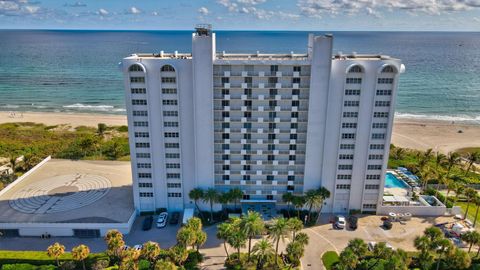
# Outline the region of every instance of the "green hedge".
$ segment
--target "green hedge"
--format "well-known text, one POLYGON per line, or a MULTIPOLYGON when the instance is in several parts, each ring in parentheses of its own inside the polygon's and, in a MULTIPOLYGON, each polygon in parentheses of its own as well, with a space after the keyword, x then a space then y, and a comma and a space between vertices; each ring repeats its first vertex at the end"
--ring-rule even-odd
MULTIPOLYGON (((55 265, 56 263, 55 259, 48 256, 46 251, 12 251, 0 250, 0 265, 13 264, 29 264, 37 266, 48 265, 55 265)), ((87 266, 90 266, 98 260, 102 259, 109 260, 108 256, 104 253, 93 253, 95 254, 90 254, 86 261, 87 266)), ((67 252, 59 257, 59 261, 71 261, 72 259, 71 253, 67 252)))
MULTIPOLYGON (((440 200, 443 204, 445 201, 445 196, 439 192, 437 195, 435 189, 431 188, 430 188, 425 191, 425 195, 436 196, 438 200, 440 200)), ((447 200, 446 205, 447 208, 452 208, 454 203, 454 201, 453 199, 449 197, 447 200)))
POLYGON ((323 264, 327 270, 333 269, 332 268, 332 266, 339 261, 339 257, 337 253, 334 251, 326 251, 322 256, 322 260, 323 264))
POLYGON ((56 266, 52 265, 45 265, 39 266, 28 264, 6 264, 2 266, 1 270, 56 270, 57 268, 56 266))

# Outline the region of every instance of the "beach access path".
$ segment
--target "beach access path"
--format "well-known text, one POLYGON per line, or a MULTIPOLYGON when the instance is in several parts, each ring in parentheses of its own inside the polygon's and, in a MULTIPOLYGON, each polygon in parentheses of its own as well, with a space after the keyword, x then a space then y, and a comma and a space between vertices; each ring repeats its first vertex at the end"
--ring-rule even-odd
MULTIPOLYGON (((435 151, 446 153, 462 148, 471 147, 480 147, 480 125, 471 125, 459 123, 453 123, 449 121, 430 120, 408 119, 403 118, 401 119, 395 119, 393 130, 392 144, 400 147, 424 150, 431 148, 435 151)), ((103 123, 114 126, 127 125, 126 115, 97 114, 89 113, 71 113, 63 112, 59 113, 39 112, 15 112, 14 116, 11 112, 0 112, 0 123, 17 122, 27 122, 42 123, 50 126, 64 124, 72 127, 83 126, 89 126, 96 127, 99 123, 103 123)))

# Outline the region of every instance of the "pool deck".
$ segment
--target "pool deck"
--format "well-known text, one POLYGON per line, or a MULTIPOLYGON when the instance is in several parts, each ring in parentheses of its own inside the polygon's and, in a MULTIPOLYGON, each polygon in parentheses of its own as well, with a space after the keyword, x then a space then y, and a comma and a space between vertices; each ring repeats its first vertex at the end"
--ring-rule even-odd
MULTIPOLYGON (((408 189, 406 188, 395 187, 391 188, 387 187, 384 187, 384 193, 387 193, 398 196, 408 196, 408 189)), ((392 170, 387 170, 387 173, 390 173, 394 175, 399 181, 404 181, 402 180, 401 180, 396 172, 392 170)))

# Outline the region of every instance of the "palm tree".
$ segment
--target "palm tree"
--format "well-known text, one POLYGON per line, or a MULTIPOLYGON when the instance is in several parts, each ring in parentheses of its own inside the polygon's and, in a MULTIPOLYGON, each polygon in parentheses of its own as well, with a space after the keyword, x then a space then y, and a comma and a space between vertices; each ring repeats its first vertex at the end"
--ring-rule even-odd
POLYGON ((50 245, 47 249, 47 255, 50 257, 55 258, 57 266, 60 267, 59 261, 59 257, 65 253, 65 246, 60 244, 60 243, 57 242, 52 245, 50 245))
POLYGON ((449 177, 452 168, 460 163, 461 159, 460 155, 456 152, 449 152, 447 156, 447 177, 449 177))
POLYGON ((368 247, 364 240, 359 238, 353 238, 355 239, 350 240, 347 247, 350 249, 361 259, 364 257, 365 257, 368 252, 368 247))
POLYGON ((465 186, 461 183, 455 183, 455 189, 454 187, 455 195, 455 199, 454 204, 456 204, 458 200, 460 195, 462 195, 465 191, 465 186))
POLYGON ((290 218, 291 206, 292 204, 294 199, 294 195, 291 194, 293 193, 287 192, 282 195, 282 199, 285 204, 287 204, 288 210, 288 215, 290 218))
POLYGON ((274 250, 272 244, 265 239, 262 239, 253 246, 252 252, 256 257, 257 255, 257 264, 256 268, 258 269, 262 269, 264 263, 269 256, 273 254, 274 250))
POLYGON ((467 168, 465 172, 465 177, 469 173, 471 168, 472 168, 473 164, 476 163, 480 162, 480 151, 476 151, 474 152, 468 152, 466 159, 468 160, 468 164, 467 168))
POLYGON ((291 242, 287 245, 286 250, 287 254, 289 259, 293 266, 295 266, 295 267, 299 265, 301 257, 304 255, 305 247, 299 242, 291 242))
POLYGON ((323 201, 320 194, 319 194, 318 190, 310 190, 306 192, 304 197, 305 199, 305 204, 308 208, 308 212, 309 214, 308 221, 310 222, 312 214, 312 208, 314 207, 316 208, 322 205, 323 201))
POLYGON ((284 241, 285 238, 289 232, 288 221, 284 218, 277 218, 272 220, 272 224, 269 229, 270 234, 269 237, 276 243, 275 250, 276 257, 275 259, 277 267, 278 265, 278 252, 279 244, 280 240, 284 241))
POLYGON ((477 220, 480 207, 480 197, 478 196, 476 196, 473 201, 476 206, 476 210, 474 219, 473 223, 473 227, 475 228, 477 220))
POLYGON ((467 243, 469 244, 468 254, 471 250, 473 245, 475 244, 475 245, 479 243, 480 239, 480 233, 479 233, 476 231, 469 231, 461 235, 461 239, 467 243))
POLYGON ((257 212, 252 211, 248 211, 247 215, 244 215, 241 220, 240 225, 241 229, 244 232, 248 239, 248 261, 250 261, 251 249, 251 242, 252 238, 257 236, 259 235, 264 231, 265 227, 264 222, 259 213, 257 212))
POLYGON ((443 237, 443 232, 437 227, 429 227, 424 230, 424 236, 428 237, 428 238, 432 243, 437 240, 443 237))
POLYGON ((189 254, 187 250, 187 249, 180 245, 176 245, 169 249, 169 253, 168 253, 171 260, 176 264, 180 266, 182 266, 187 259, 189 254))
POLYGON ((132 248, 126 249, 128 250, 123 251, 123 255, 119 270, 137 270, 138 268, 138 260, 140 256, 140 252, 139 251, 132 248))
POLYGON ((304 206, 305 202, 305 200, 303 196, 294 196, 293 199, 292 203, 294 207, 297 211, 297 216, 300 220, 300 209, 304 206))
POLYGON ((149 261, 153 269, 153 265, 154 266, 157 259, 160 254, 160 247, 158 243, 151 241, 147 241, 143 246, 141 252, 141 256, 149 261))
POLYGON ((297 242, 304 246, 308 245, 309 243, 309 237, 306 233, 302 232, 300 232, 294 237, 293 242, 297 242))
POLYGON ((158 260, 155 265, 155 270, 176 270, 178 269, 176 265, 171 262, 167 260, 165 260, 161 259, 163 260, 158 260))
POLYGON ((194 244, 195 244, 197 252, 198 252, 200 247, 204 245, 207 240, 207 235, 203 230, 202 232, 201 230, 196 232, 196 239, 194 244))
POLYGON ((289 228, 292 232, 292 240, 295 239, 296 233, 301 230, 303 229, 303 222, 299 219, 295 217, 287 220, 289 228))
POLYGON ((234 203, 234 210, 237 210, 237 205, 239 201, 243 198, 243 193, 241 189, 237 188, 232 188, 234 189, 230 189, 228 193, 230 197, 230 198, 234 203))
POLYGON ((217 227, 217 232, 216 237, 219 239, 223 240, 223 242, 224 248, 228 259, 229 255, 228 250, 226 245, 228 237, 230 237, 232 233, 233 227, 232 229, 232 224, 227 222, 226 222, 219 224, 217 227))
POLYGON ((189 193, 189 198, 192 200, 194 200, 195 206, 200 214, 202 214, 201 213, 200 209, 198 205, 198 201, 202 199, 204 195, 204 191, 200 188, 193 188, 189 193))
POLYGON ((232 202, 231 195, 229 192, 227 192, 219 195, 218 200, 218 204, 219 202, 222 206, 223 214, 226 219, 228 217, 227 208, 228 203, 232 202))
POLYGON ((238 218, 233 218, 231 222, 231 232, 229 236, 227 238, 227 243, 237 250, 238 261, 239 260, 240 262, 240 249, 245 246, 245 245, 247 241, 247 237, 244 231, 240 228, 241 220, 238 218))
POLYGON ((321 202, 319 210, 319 216, 321 212, 323 207, 323 201, 329 198, 330 198, 331 194, 329 190, 328 189, 324 187, 320 187, 318 190, 318 194, 319 193, 322 200, 322 204, 321 202))
POLYGON ((446 179, 446 174, 439 171, 437 171, 437 186, 435 190, 435 196, 438 197, 438 194, 440 187, 441 184, 446 185, 449 179, 447 177, 446 179))
POLYGON ((217 202, 218 200, 219 194, 216 189, 212 188, 209 188, 204 194, 203 198, 202 198, 204 202, 208 202, 210 205, 210 217, 212 223, 214 221, 213 216, 213 204, 217 202))
POLYGON ((445 165, 447 159, 445 155, 439 152, 436 152, 435 159, 435 171, 438 171, 440 167, 445 165))
POLYGON ((195 244, 196 240, 196 231, 195 231, 191 228, 185 226, 178 230, 176 238, 179 245, 185 248, 189 247, 187 246, 192 246, 195 244))
POLYGON ((435 251, 437 254, 438 255, 436 269, 437 270, 439 269, 441 260, 442 260, 442 256, 446 255, 451 251, 452 247, 452 243, 447 239, 443 238, 436 241, 435 242, 435 251))
POLYGON ((111 257, 116 257, 118 260, 120 257, 120 252, 122 247, 126 245, 123 239, 123 235, 117 230, 109 230, 105 236, 104 238, 106 242, 107 246, 107 252, 105 253, 111 257))
POLYGON ((470 204, 477 195, 477 191, 472 188, 468 188, 465 190, 465 194, 467 197, 467 206, 464 215, 463 219, 466 219, 469 209, 470 204))
POLYGON ((450 179, 446 178, 446 183, 447 191, 446 195, 444 199, 444 205, 448 204, 447 203, 447 202, 449 195, 450 192, 455 189, 455 187, 456 183, 450 179))
POLYGON ((359 262, 359 259, 357 255, 350 249, 346 248, 340 253, 339 260, 337 266, 339 266, 339 269, 352 270, 356 269, 357 266, 359 262))
POLYGON ((372 254, 373 252, 373 256, 376 260, 374 264, 369 267, 369 269, 374 269, 380 260, 387 260, 392 256, 393 252, 391 248, 387 247, 385 242, 380 242, 375 245, 372 254))
POLYGON ((421 253, 427 253, 430 251, 432 242, 430 240, 427 236, 417 236, 414 241, 414 245, 417 250, 421 251, 421 253))
POLYGON ((80 245, 78 246, 73 248, 72 251, 72 258, 77 261, 81 261, 82 262, 83 270, 86 270, 85 259, 87 259, 90 253, 90 252, 89 248, 85 245, 80 245))

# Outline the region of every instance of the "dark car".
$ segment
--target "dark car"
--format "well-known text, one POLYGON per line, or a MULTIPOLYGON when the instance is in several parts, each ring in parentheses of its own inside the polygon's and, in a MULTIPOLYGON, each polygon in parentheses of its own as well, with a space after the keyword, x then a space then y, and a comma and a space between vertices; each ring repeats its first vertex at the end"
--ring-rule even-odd
POLYGON ((350 229, 355 230, 357 229, 358 225, 358 218, 354 216, 349 216, 348 221, 348 225, 350 229))
POLYGON ((148 216, 143 220, 142 229, 144 231, 146 231, 151 229, 152 227, 153 220, 153 216, 148 216))
POLYGON ((178 212, 173 212, 171 215, 171 217, 169 223, 172 225, 174 225, 178 224, 180 216, 180 213, 178 212))
POLYGON ((383 226, 385 230, 389 230, 391 229, 393 225, 391 221, 387 220, 386 219, 383 223, 383 226))

